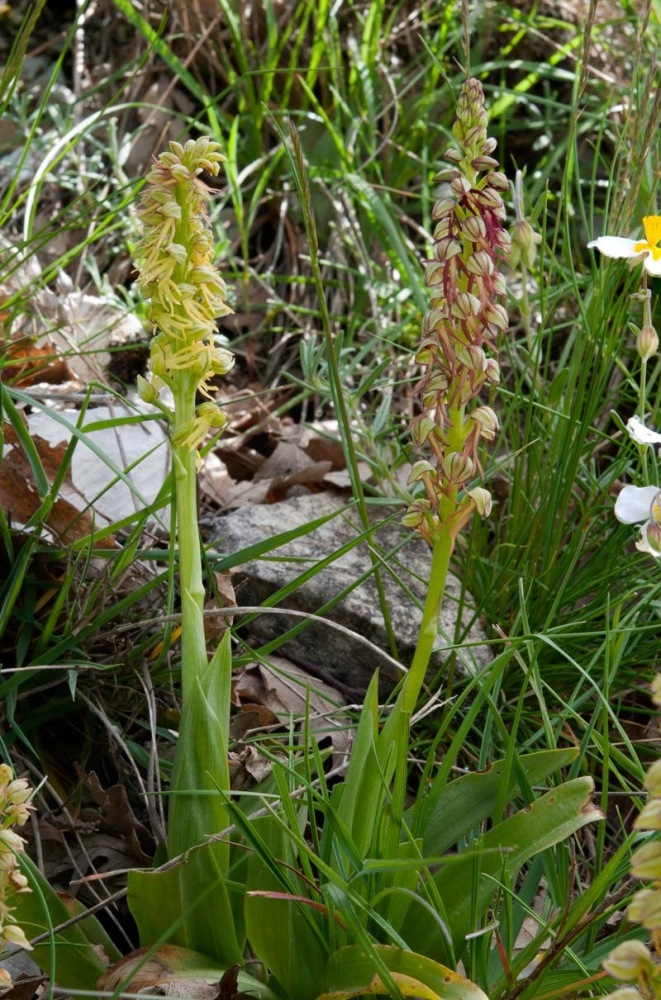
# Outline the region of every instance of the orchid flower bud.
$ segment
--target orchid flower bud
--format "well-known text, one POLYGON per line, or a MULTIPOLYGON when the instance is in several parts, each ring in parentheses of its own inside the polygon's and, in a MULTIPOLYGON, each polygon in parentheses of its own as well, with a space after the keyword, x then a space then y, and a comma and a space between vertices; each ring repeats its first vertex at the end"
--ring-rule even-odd
POLYGON ((639 332, 636 339, 636 350, 643 361, 647 361, 657 353, 659 346, 659 339, 654 326, 648 325, 642 328, 639 332))
POLYGON ((652 968, 652 959, 648 948, 641 942, 637 940, 631 940, 622 943, 614 948, 607 959, 603 963, 603 967, 608 974, 617 980, 632 981, 652 968))

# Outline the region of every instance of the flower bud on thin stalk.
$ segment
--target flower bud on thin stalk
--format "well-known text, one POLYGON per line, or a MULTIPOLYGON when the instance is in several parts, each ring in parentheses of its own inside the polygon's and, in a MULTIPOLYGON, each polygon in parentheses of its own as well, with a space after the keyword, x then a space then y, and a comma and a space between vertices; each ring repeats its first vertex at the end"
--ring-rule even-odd
POLYGON ((642 361, 646 362, 657 353, 659 346, 659 339, 655 329, 652 325, 646 325, 638 332, 636 340, 636 349, 642 361))
POLYGON ((433 207, 433 255, 426 261, 425 280, 431 294, 429 311, 424 318, 421 343, 415 359, 423 370, 418 389, 424 410, 412 423, 413 443, 428 450, 430 461, 415 463, 410 481, 422 484, 425 493, 411 501, 402 522, 420 533, 432 548, 432 567, 418 643, 404 688, 404 705, 412 712, 431 656, 454 540, 475 509, 483 517, 491 510, 491 498, 485 488, 468 486, 475 473, 481 474, 479 454, 481 440, 493 440, 499 426, 495 412, 489 407, 475 402, 483 389, 499 384, 498 341, 509 323, 505 305, 505 283, 498 264, 510 251, 510 238, 503 225, 505 213, 502 195, 509 185, 493 157, 496 141, 486 135, 487 120, 482 85, 471 78, 462 85, 453 132, 456 144, 444 154, 449 164, 435 179, 450 187, 433 207))

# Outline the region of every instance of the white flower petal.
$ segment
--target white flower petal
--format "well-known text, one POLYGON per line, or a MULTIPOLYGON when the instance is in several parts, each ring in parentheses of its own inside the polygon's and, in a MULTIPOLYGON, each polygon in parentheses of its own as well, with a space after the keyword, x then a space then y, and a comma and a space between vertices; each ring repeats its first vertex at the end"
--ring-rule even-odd
POLYGON ((640 538, 635 544, 636 549, 652 556, 656 559, 661 558, 661 552, 654 549, 650 544, 647 537, 647 529, 649 521, 640 528, 640 538))
POLYGON ((636 241, 619 237, 604 236, 588 243, 588 248, 595 248, 606 257, 615 258, 632 258, 641 256, 640 252, 635 251, 636 241))
POLYGON ((644 262, 645 269, 651 274, 655 276, 661 276, 661 258, 655 260, 652 254, 650 252, 644 262))
POLYGON ((630 524, 649 520, 651 505, 659 491, 657 486, 638 487, 631 485, 627 485, 622 489, 617 498, 614 511, 616 518, 622 523, 630 524))
POLYGON ((661 443, 661 434, 658 433, 648 428, 639 417, 633 416, 628 421, 626 427, 632 439, 638 443, 644 445, 661 443))

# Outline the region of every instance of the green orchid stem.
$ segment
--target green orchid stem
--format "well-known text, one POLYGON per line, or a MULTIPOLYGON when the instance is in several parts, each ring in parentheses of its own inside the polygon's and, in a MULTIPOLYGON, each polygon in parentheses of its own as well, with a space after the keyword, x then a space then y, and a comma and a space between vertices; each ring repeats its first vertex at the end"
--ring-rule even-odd
POLYGON ((439 532, 433 543, 431 569, 416 649, 406 677, 403 693, 403 710, 410 713, 414 711, 429 665, 438 632, 438 623, 444 595, 454 541, 449 527, 445 526, 439 532))
MULTIPOLYGON (((651 297, 651 290, 648 286, 647 273, 643 268, 642 281, 643 305, 643 329, 652 326, 651 297)), ((647 380, 647 358, 643 357, 641 361, 641 366, 639 396, 639 413, 640 419, 644 424, 646 412, 647 380)), ((641 459, 643 478, 643 482, 649 485, 650 481, 648 466, 648 449, 647 445, 640 445, 639 450, 641 459)))
MULTIPOLYGON (((175 497, 182 615, 181 628, 182 697, 185 704, 189 697, 191 689, 207 664, 207 656, 204 629, 204 590, 202 578, 201 550, 197 514, 197 483, 196 450, 185 444, 172 444, 172 452, 175 486, 175 497)), ((196 377, 187 372, 177 373, 174 386, 175 410, 171 436, 176 440, 177 432, 190 425, 195 416, 196 377)))
MULTIPOLYGON (((432 546, 432 560, 426 596, 416 648, 406 679, 403 692, 403 710, 413 712, 426 676, 438 631, 438 624, 448 576, 450 561, 454 546, 453 518, 456 508, 457 487, 452 487, 446 482, 447 493, 439 498, 439 512, 440 524, 434 535, 432 546)), ((449 410, 449 425, 447 439, 448 452, 461 452, 464 448, 467 432, 464 419, 464 407, 453 406, 449 410)))

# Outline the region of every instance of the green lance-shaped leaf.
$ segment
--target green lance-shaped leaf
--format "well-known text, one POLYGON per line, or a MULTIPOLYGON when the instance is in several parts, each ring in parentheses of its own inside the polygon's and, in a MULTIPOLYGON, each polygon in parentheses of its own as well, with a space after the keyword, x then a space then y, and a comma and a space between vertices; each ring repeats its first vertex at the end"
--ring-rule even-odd
POLYGON ((201 951, 228 965, 241 960, 241 949, 235 934, 233 912, 227 888, 229 864, 229 844, 222 840, 208 842, 231 825, 225 799, 220 790, 229 788, 227 745, 230 668, 230 634, 226 633, 211 661, 191 688, 183 709, 180 742, 172 775, 169 824, 169 853, 171 857, 183 856, 183 863, 165 871, 131 873, 129 880, 129 904, 139 929, 142 944, 152 943, 164 936, 173 943, 201 951))
POLYGON ((306 884, 303 879, 296 880, 296 856, 289 833, 279 820, 272 815, 251 822, 253 853, 249 856, 245 915, 247 934, 253 952, 270 970, 284 990, 288 1000, 308 1000, 316 995, 326 967, 327 952, 316 926, 319 921, 318 911, 311 909, 319 901, 305 898, 306 884))
POLYGON ((31 954, 41 969, 47 973, 51 982, 65 989, 95 990, 99 978, 106 969, 101 954, 102 947, 109 960, 115 960, 119 955, 95 917, 89 914, 84 921, 59 931, 53 929, 71 919, 69 910, 34 864, 25 854, 20 854, 20 865, 29 882, 32 891, 28 893, 19 893, 12 900, 12 919, 21 926, 29 939, 49 931, 49 937, 35 946, 31 954))
MULTIPOLYGON (((460 958, 467 934, 477 929, 478 921, 485 915, 505 868, 511 881, 515 880, 522 866, 537 855, 571 836, 586 824, 603 818, 601 811, 592 805, 590 799, 594 786, 591 778, 583 777, 569 781, 552 790, 522 810, 497 825, 482 837, 478 851, 468 850, 458 857, 453 855, 433 878, 444 904, 445 914, 457 953, 460 958)), ((433 957, 444 948, 438 930, 422 907, 412 907, 401 931, 402 937, 423 953, 433 957)))
POLYGON ((572 748, 542 751, 519 757, 507 776, 507 788, 503 797, 503 782, 506 773, 507 761, 494 762, 487 770, 467 774, 438 788, 434 785, 429 795, 407 813, 407 821, 415 832, 422 836, 424 855, 437 856, 451 849, 482 822, 494 814, 500 796, 507 803, 524 792, 523 779, 531 787, 539 786, 554 772, 568 765, 576 758, 578 751, 572 748), (420 819, 415 815, 420 810, 420 819))

